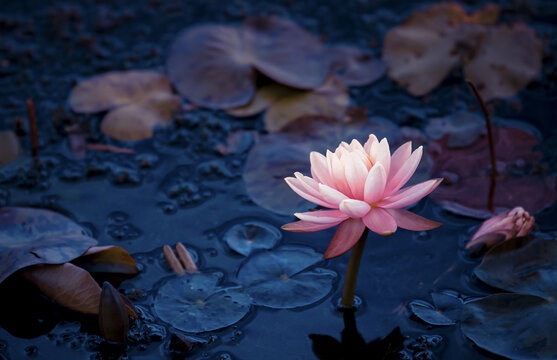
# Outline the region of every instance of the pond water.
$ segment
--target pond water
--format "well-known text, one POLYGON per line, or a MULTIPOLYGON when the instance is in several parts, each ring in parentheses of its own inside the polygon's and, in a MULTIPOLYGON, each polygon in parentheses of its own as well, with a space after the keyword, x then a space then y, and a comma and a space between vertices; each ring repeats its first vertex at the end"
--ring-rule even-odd
MULTIPOLYGON (((40 156, 45 168, 39 179, 27 175, 0 179, 0 206, 32 206, 60 211, 88 229, 101 245, 113 244, 124 247, 136 260, 141 270, 139 277, 123 282, 119 289, 139 306, 141 320, 133 327, 125 350, 102 346, 95 321, 51 304, 18 284, 8 289, 28 295, 33 301, 17 304, 3 300, 0 316, 5 319, 0 330, 0 359, 55 359, 131 358, 136 359, 181 358, 168 348, 176 329, 156 316, 154 301, 160 288, 175 278, 162 255, 162 245, 183 242, 191 252, 202 274, 218 274, 219 286, 228 287, 238 283, 238 272, 247 260, 226 237, 242 236, 237 227, 260 225, 267 227, 253 235, 248 228, 243 236, 259 237, 270 247, 299 246, 323 254, 335 229, 305 234, 283 232, 279 226, 294 220, 293 216, 278 215, 259 206, 249 198, 242 176, 249 148, 224 156, 215 151, 216 145, 225 143, 228 133, 238 129, 262 131, 262 117, 239 120, 218 111, 199 109, 186 112, 166 129, 157 129, 154 138, 133 143, 120 143, 99 132, 100 115, 78 115, 71 112, 67 103, 69 92, 81 79, 110 70, 139 69, 163 70, 171 42, 187 27, 197 23, 239 23, 246 15, 269 14, 287 17, 331 43, 344 43, 366 49, 380 57, 384 34, 422 5, 414 2, 372 1, 182 1, 166 0, 134 1, 78 1, 52 2, 25 0, 3 3, 0 12, 0 129, 11 129, 13 118, 26 118, 25 99, 33 97, 39 121, 40 156), (90 141, 134 148, 135 154, 89 151, 85 160, 76 160, 61 129, 70 118, 91 122, 90 141)), ((464 336, 458 326, 432 327, 411 315, 409 304, 416 299, 432 303, 431 294, 451 289, 464 298, 493 294, 493 290, 475 278, 473 271, 480 261, 469 256, 463 247, 480 220, 454 215, 426 198, 411 210, 445 225, 431 232, 412 232, 401 229, 388 238, 370 234, 362 259, 356 294, 361 302, 354 315, 358 331, 366 342, 385 337, 398 326, 405 337, 404 352, 411 359, 494 359, 499 358, 480 349, 464 336)), ((340 340, 346 321, 337 309, 349 254, 331 260, 309 264, 299 270, 308 273, 317 271, 326 293, 292 309, 282 309, 283 299, 260 299, 274 306, 251 305, 242 320, 223 329, 190 335, 199 341, 188 358, 201 359, 315 359, 310 335, 328 335, 340 340)), ((498 117, 525 121, 542 133, 543 162, 549 174, 556 172, 557 149, 555 119, 557 112, 556 4, 542 0, 526 4, 518 1, 497 1, 505 10, 505 20, 523 20, 546 38, 546 56, 540 78, 514 97, 513 101, 495 102, 494 111, 498 117)), ((371 85, 349 90, 353 104, 368 107, 370 114, 402 125, 423 127, 428 117, 444 116, 477 104, 459 75, 452 75, 424 99, 412 97, 386 77, 371 85)), ((548 234, 557 231, 555 204, 536 215, 538 230, 548 234)), ((474 10, 485 2, 465 1, 474 10)), ((249 254, 249 244, 241 243, 239 247, 249 254)), ((23 146, 30 149, 27 137, 21 137, 23 146)), ((11 297, 5 287, 0 297, 11 297)))

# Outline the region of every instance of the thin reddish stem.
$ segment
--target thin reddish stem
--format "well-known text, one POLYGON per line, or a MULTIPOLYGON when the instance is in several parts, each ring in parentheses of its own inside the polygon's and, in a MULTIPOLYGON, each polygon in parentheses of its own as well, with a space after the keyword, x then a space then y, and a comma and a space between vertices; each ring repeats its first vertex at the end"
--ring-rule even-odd
POLYGON ((493 214, 494 210, 494 200, 497 172, 495 152, 494 144, 492 127, 491 122, 490 115, 485 103, 479 92, 473 83, 469 81, 466 81, 474 93, 482 109, 484 115, 488 137, 491 165, 491 176, 489 192, 488 199, 488 208, 493 214))

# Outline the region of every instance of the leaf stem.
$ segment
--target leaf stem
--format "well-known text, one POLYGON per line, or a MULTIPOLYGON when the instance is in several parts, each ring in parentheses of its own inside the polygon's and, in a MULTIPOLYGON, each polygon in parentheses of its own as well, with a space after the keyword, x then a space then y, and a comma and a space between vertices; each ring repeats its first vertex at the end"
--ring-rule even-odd
POLYGON ((475 86, 471 81, 467 81, 467 83, 470 87, 474 93, 482 109, 483 114, 485 119, 488 137, 491 165, 491 177, 488 200, 488 208, 493 214, 494 210, 494 200, 495 188, 497 173, 496 161, 494 145, 493 134, 491 122, 490 115, 487 108, 485 103, 479 92, 475 86))
POLYGON ((368 235, 369 229, 366 227, 358 242, 354 246, 351 251, 351 253, 346 273, 341 303, 341 308, 349 308, 353 307, 354 301, 354 297, 359 267, 365 244, 368 235))

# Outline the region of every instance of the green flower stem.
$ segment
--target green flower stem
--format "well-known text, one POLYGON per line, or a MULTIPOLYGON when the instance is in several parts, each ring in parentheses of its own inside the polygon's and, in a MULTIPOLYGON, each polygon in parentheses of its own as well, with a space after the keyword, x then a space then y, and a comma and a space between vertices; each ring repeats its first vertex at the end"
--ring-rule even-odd
POLYGON ((365 244, 368 235, 369 229, 366 227, 358 242, 354 246, 351 251, 351 253, 346 273, 344 286, 341 303, 341 307, 345 308, 349 308, 353 307, 354 301, 354 297, 359 267, 365 244))

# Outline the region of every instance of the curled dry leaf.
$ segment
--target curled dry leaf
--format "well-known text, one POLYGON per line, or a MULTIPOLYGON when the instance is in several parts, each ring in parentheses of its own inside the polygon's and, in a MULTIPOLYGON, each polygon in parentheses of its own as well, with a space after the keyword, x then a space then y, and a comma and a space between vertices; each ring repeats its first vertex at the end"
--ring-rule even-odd
POLYGON ((382 77, 386 70, 386 63, 379 59, 375 59, 369 54, 354 47, 346 46, 336 46, 329 49, 329 55, 331 59, 331 72, 335 73, 347 86, 362 86, 370 84, 382 77))
POLYGON ((38 264, 61 264, 73 260, 81 255, 90 247, 97 244, 96 240, 88 236, 80 226, 69 219, 52 211, 41 209, 18 207, 7 207, 0 209, 0 282, 16 271, 25 267, 38 264))
POLYGON ((266 85, 259 89, 250 103, 245 106, 226 110, 230 115, 241 117, 254 115, 268 108, 264 121, 266 129, 271 132, 278 132, 291 122, 301 118, 313 116, 328 117, 332 119, 341 120, 346 112, 350 101, 347 87, 337 76, 329 76, 325 83, 313 90, 309 91, 303 91, 275 84, 266 85))
POLYGON ((415 96, 424 95, 437 87, 453 68, 463 65, 465 76, 477 85, 485 100, 511 96, 533 79, 541 68, 542 46, 534 31, 521 24, 494 26, 499 16, 499 7, 490 4, 469 16, 460 5, 453 3, 439 3, 425 10, 414 13, 399 26, 388 32, 385 38, 383 58, 388 64, 388 75, 415 96))
POLYGON ((90 272, 95 273, 114 273, 134 275, 138 274, 139 270, 136 263, 129 253, 119 246, 92 246, 83 255, 71 262, 90 272))
POLYGON ((101 289, 97 283, 87 271, 70 263, 54 265, 47 264, 32 266, 21 272, 21 276, 26 280, 32 283, 45 295, 62 305, 77 311, 90 314, 98 314, 101 289))
POLYGON ((171 86, 168 80, 164 75, 150 71, 126 71, 122 72, 111 72, 93 77, 80 83, 72 90, 69 101, 73 111, 80 113, 94 113, 104 111, 109 111, 101 123, 101 130, 106 134, 118 140, 127 141, 139 140, 151 137, 153 133, 153 129, 156 125, 165 126, 170 122, 172 113, 179 108, 181 102, 178 96, 173 94, 171 86))
POLYGON ((169 78, 181 94, 193 102, 206 107, 222 109, 243 106, 249 102, 255 91, 255 69, 278 82, 296 88, 309 89, 314 88, 324 81, 329 70, 329 61, 325 55, 325 50, 318 38, 291 22, 277 17, 257 16, 247 19, 241 27, 214 25, 204 25, 190 29, 177 39, 171 49, 167 62, 169 78))
MULTIPOLYGON (((521 206, 531 213, 535 213, 552 204, 557 198, 557 177, 527 172, 542 158, 542 152, 532 150, 539 142, 536 136, 527 131, 520 128, 498 126, 493 128, 495 153, 498 170, 494 194, 494 206, 497 213, 507 211, 517 206, 521 206), (529 194, 526 196, 517 196, 517 194, 529 194)), ((448 135, 437 141, 430 142, 426 151, 433 161, 432 175, 445 177, 445 181, 430 195, 433 200, 446 209, 463 215, 481 218, 485 218, 492 215, 488 208, 488 201, 490 190, 490 165, 488 141, 485 136, 478 138, 472 145, 462 148, 452 148, 448 146, 448 135)))
POLYGON ((129 319, 125 304, 119 292, 108 282, 104 282, 103 285, 100 297, 99 311, 99 326, 101 334, 105 339, 111 342, 120 343, 124 342, 126 338, 129 326, 129 319))
POLYGON ((6 130, 8 131, 0 131, 0 168, 4 166, 10 162, 16 159, 20 155, 21 151, 21 147, 18 139, 15 132, 6 130))

